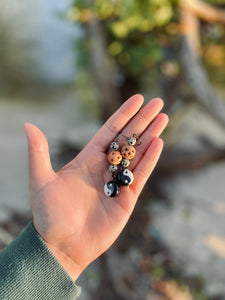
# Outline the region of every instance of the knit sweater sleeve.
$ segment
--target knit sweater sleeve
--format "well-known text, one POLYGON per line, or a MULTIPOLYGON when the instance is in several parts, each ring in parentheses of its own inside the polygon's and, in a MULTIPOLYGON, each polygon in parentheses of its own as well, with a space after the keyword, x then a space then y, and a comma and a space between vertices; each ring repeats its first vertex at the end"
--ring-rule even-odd
POLYGON ((80 287, 76 286, 72 279, 58 261, 42 239, 34 227, 32 222, 30 222, 20 235, 10 244, 0 252, 0 300, 38 300, 42 299, 49 300, 65 300, 76 299, 80 293, 80 287))

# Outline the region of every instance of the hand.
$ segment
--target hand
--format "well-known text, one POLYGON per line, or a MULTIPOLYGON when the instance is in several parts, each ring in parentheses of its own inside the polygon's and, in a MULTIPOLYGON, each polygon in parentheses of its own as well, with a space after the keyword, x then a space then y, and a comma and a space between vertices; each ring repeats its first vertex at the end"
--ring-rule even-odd
POLYGON ((47 245, 73 279, 75 281, 86 266, 108 249, 116 239, 126 224, 133 210, 138 197, 146 181, 153 170, 157 162, 163 147, 163 143, 159 136, 168 123, 167 115, 159 113, 163 106, 162 99, 154 99, 139 111, 143 103, 143 96, 135 95, 125 102, 109 119, 96 134, 82 151, 69 163, 56 173, 51 167, 47 141, 43 133, 35 126, 29 123, 24 124, 25 131, 28 139, 30 182, 30 194, 34 226, 47 245), (105 183, 111 179, 111 175, 108 169, 109 165, 106 152, 110 144, 121 130, 125 136, 130 136, 135 133, 141 138, 142 144, 136 147, 137 152, 129 168, 134 173, 134 181, 130 187, 122 187, 119 195, 113 199, 105 196, 103 188, 105 183))

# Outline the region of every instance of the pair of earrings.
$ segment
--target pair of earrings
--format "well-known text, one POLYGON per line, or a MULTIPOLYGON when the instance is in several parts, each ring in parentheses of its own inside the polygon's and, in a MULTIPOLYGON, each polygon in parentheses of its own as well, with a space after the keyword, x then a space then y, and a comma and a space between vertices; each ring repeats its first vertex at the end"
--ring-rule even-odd
POLYGON ((136 153, 134 146, 137 142, 139 140, 136 134, 132 134, 134 135, 128 138, 120 134, 110 145, 111 151, 108 155, 108 160, 110 164, 109 169, 112 174, 112 180, 106 183, 104 187, 104 193, 110 197, 114 197, 118 195, 120 191, 120 186, 129 186, 133 182, 134 178, 133 173, 127 168, 130 164, 130 160, 134 158, 136 153), (127 144, 122 147, 121 151, 119 151, 119 143, 118 141, 121 136, 125 137, 127 140, 127 144), (118 172, 120 163, 123 169, 118 172))

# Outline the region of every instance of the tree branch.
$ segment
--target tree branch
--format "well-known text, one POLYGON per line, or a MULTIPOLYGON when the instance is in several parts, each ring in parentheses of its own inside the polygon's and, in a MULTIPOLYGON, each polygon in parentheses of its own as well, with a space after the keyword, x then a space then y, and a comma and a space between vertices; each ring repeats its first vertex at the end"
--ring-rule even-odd
POLYGON ((225 25, 225 11, 221 9, 219 9, 201 1, 197 0, 181 0, 180 3, 181 8, 188 11, 200 19, 209 22, 217 22, 225 25))

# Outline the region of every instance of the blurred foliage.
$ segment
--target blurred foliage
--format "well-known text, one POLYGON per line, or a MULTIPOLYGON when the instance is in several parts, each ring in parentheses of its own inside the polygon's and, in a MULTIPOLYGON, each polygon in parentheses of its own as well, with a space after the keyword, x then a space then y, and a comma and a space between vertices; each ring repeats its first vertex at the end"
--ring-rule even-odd
MULTIPOLYGON (((177 0, 145 0, 141 1, 135 0, 104 0, 88 1, 74 0, 73 5, 68 14, 69 19, 84 25, 93 18, 97 18, 101 22, 106 37, 108 54, 113 58, 121 74, 132 77, 137 76, 156 65, 158 63, 163 60, 164 56, 163 48, 168 42, 168 35, 173 35, 178 31, 176 22, 172 22, 176 17, 176 10, 177 0)), ((78 59, 80 67, 88 66, 88 56, 85 52, 90 46, 85 38, 78 42, 78 49, 86 49, 83 51, 77 51, 81 54, 78 59)))
POLYGON ((210 81, 216 89, 222 93, 222 95, 225 95, 225 84, 224 86, 225 80, 225 27, 220 24, 203 24, 201 28, 201 43, 202 55, 206 68, 208 76, 209 74, 210 81))
POLYGON ((216 67, 225 66, 225 28, 223 25, 217 24, 204 24, 206 25, 202 27, 201 33, 202 41, 202 47, 203 55, 207 62, 211 65, 218 66, 216 67))
MULTIPOLYGON (((137 88, 144 82, 147 73, 149 78, 153 76, 152 71, 159 66, 158 71, 168 77, 176 77, 179 73, 178 49, 179 41, 179 0, 144 0, 140 1, 136 0, 97 0, 93 1, 87 0, 74 0, 71 8, 68 14, 68 18, 73 21, 79 23, 83 27, 94 18, 100 21, 104 32, 108 53, 117 67, 119 76, 118 83, 121 86, 125 84, 128 79, 137 88)), ((225 34, 224 26, 219 24, 209 24, 202 22, 201 26, 202 52, 203 58, 207 64, 217 67, 225 66, 225 48, 224 44, 225 34)), ((77 41, 78 58, 78 66, 82 71, 90 65, 90 55, 91 44, 86 34, 77 41)), ((225 0, 206 0, 205 2, 221 7, 225 4, 225 0)))
POLYGON ((72 18, 74 20, 84 23, 88 21, 93 17, 95 17, 101 20, 107 20, 108 29, 113 33, 116 38, 125 38, 132 32, 136 30, 140 32, 147 32, 158 26, 163 26, 169 21, 173 14, 172 3, 177 1, 167 0, 145 0, 141 1, 133 0, 118 0, 110 1, 104 0, 88 1, 74 0, 73 8, 69 14, 72 18))
POLYGON ((221 6, 225 5, 225 0, 208 0, 204 1, 210 3, 208 4, 217 5, 221 5, 221 6))
POLYGON ((83 109, 86 113, 87 117, 91 120, 95 120, 99 118, 99 109, 100 103, 99 99, 96 99, 94 95, 98 93, 92 93, 94 92, 96 88, 92 80, 91 75, 90 73, 85 71, 86 70, 81 70, 77 76, 76 77, 76 82, 79 87, 79 89, 81 92, 81 100, 82 98, 81 104, 83 109))

